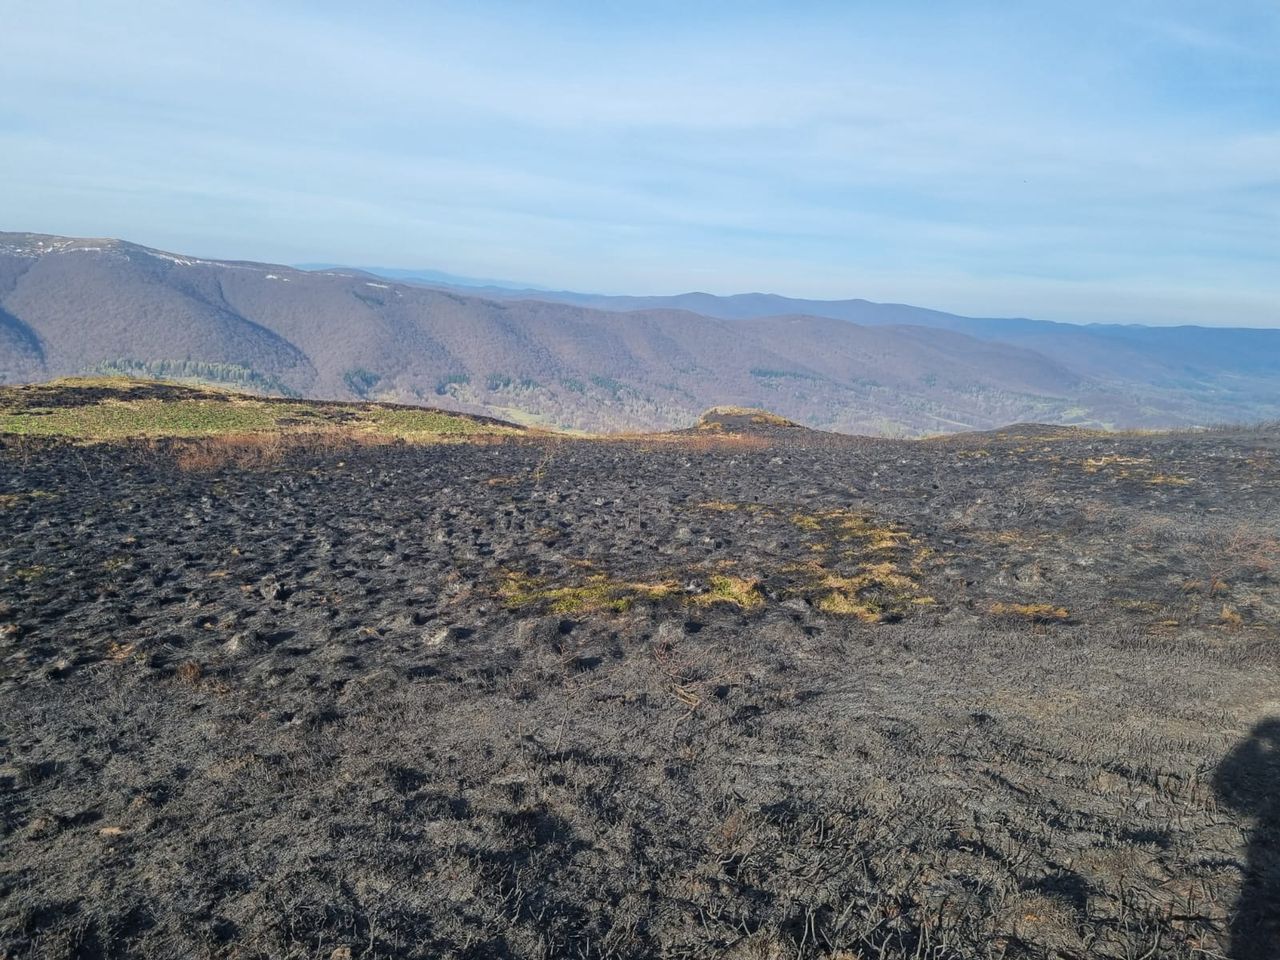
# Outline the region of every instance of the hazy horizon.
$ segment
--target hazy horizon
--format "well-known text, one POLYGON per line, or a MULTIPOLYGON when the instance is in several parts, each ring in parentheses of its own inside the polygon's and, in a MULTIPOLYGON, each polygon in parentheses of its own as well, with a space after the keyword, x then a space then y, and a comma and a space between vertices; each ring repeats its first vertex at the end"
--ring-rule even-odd
POLYGON ((51 3, 11 10, 0 47, 0 174, 13 188, 0 201, 3 228, 73 236, 109 236, 205 257, 287 263, 330 262, 497 278, 559 290, 662 296, 695 291, 907 303, 972 316, 1020 316, 1067 321, 1280 327, 1280 8, 1249 0, 1213 12, 1191 3, 1126 2, 1018 7, 976 1, 915 12, 884 3, 611 6, 381 3, 355 11, 336 4, 51 3))

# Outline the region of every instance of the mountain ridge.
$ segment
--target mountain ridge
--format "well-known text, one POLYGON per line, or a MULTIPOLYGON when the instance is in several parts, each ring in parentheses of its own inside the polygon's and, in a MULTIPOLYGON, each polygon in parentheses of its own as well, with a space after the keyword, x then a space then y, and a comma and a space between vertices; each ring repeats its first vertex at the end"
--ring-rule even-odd
POLYGON ((1131 342, 1037 326, 1020 335, 951 328, 970 319, 896 304, 896 317, 929 320, 923 324, 868 322, 803 314, 722 317, 689 311, 670 301, 646 301, 645 308, 625 311, 556 300, 543 290, 501 297, 456 288, 400 282, 349 268, 309 271, 283 265, 185 256, 119 240, 0 233, 0 380, 14 383, 96 371, 210 377, 253 389, 326 399, 371 399, 435 405, 555 427, 601 431, 684 427, 717 403, 766 408, 809 426, 846 432, 909 435, 995 427, 1022 420, 1093 426, 1159 427, 1280 416, 1273 362, 1280 362, 1280 331, 1211 331, 1222 344, 1215 354, 1151 327, 1130 336, 1131 342), (1266 342, 1243 358, 1234 345, 1242 332, 1266 342), (1180 361, 1179 350, 1201 353, 1194 368, 1180 361))
MULTIPOLYGON (((1079 345, 1094 342, 1120 347, 1126 364, 1136 359, 1123 348, 1135 339, 1144 351, 1169 340, 1195 340, 1187 349, 1199 352, 1223 340, 1264 341, 1280 345, 1280 332, 1270 328, 1182 324, 1165 326, 1098 322, 1082 324, 1022 317, 972 317, 914 305, 857 298, 825 300, 786 297, 782 295, 758 292, 726 295, 692 292, 667 296, 626 296, 497 287, 469 288, 473 294, 481 289, 486 296, 509 299, 543 299, 620 312, 642 309, 678 308, 722 319, 753 319, 794 314, 839 319, 862 325, 914 325, 958 331, 979 339, 1024 343, 1040 349, 1062 349, 1065 341, 1079 345)), ((1280 374, 1280 349, 1273 353, 1250 353, 1233 359, 1259 358, 1270 373, 1280 374)), ((1113 368, 1117 361, 1115 357, 1103 369, 1113 368)))

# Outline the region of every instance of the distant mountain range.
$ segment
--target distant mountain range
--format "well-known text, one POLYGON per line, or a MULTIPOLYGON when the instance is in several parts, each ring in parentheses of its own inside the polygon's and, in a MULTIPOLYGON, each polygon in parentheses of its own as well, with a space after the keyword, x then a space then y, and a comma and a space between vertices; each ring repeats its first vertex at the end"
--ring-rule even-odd
POLYGON ((1170 426, 1280 418, 1280 330, 1068 325, 1021 319, 974 319, 900 304, 796 300, 765 294, 616 297, 464 283, 452 276, 408 270, 399 279, 341 266, 310 269, 178 255, 123 242, 0 232, 0 383, 97 372, 200 379, 274 393, 423 403, 553 426, 591 430, 645 429, 688 425, 709 405, 730 404, 766 407, 811 426, 844 431, 905 435, 987 428, 1022 420, 1125 428, 1170 426))
POLYGON ((411 269, 380 267, 354 267, 328 263, 305 263, 293 265, 298 269, 309 272, 318 272, 334 270, 361 273, 401 282, 432 286, 444 286, 511 291, 539 292, 547 289, 542 287, 489 278, 474 278, 428 269, 411 269))

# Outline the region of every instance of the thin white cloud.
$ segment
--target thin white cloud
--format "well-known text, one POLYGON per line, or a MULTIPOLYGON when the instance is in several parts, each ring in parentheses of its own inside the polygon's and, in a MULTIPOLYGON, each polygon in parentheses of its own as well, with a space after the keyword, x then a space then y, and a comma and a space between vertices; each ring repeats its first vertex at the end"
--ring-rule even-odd
POLYGON ((875 4, 791 14, 756 3, 739 16, 605 16, 574 5, 386 6, 357 12, 311 5, 60 3, 20 7, 0 42, 0 178, 24 188, 0 196, 0 215, 9 226, 77 232, 75 225, 220 255, 429 266, 595 289, 672 292, 697 285, 729 293, 739 282, 802 295, 886 297, 946 307, 1088 319, 1090 310, 1156 320, 1244 316, 1265 322, 1268 301, 1279 302, 1280 112, 1259 92, 1280 91, 1277 60, 1227 18, 1198 18, 1186 9, 1088 6, 1045 23, 974 2, 968 14, 934 19, 875 4), (1213 73, 1203 102, 1191 102, 1167 77, 1188 58, 1213 73), (1130 39, 1098 38, 1107 19, 1147 25, 1130 39), (1233 59, 1215 37, 1249 49, 1233 59))

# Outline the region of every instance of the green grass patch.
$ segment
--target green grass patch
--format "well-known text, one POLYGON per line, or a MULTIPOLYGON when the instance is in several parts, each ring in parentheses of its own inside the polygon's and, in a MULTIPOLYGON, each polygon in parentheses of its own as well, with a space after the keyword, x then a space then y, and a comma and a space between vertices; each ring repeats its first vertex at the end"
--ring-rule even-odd
POLYGON ((198 437, 229 433, 257 432, 275 429, 279 418, 305 415, 305 411, 294 410, 292 405, 268 404, 251 401, 212 400, 136 400, 132 401, 111 401, 81 406, 34 409, 0 414, 0 432, 11 434, 105 440, 142 436, 198 437))
POLYGON ((373 407, 360 411, 357 416, 357 422, 371 425, 378 434, 410 440, 441 436, 462 436, 508 434, 517 432, 512 428, 427 409, 373 407))
POLYGON ((518 432, 518 428, 425 408, 392 407, 364 404, 315 404, 304 401, 269 400, 220 391, 168 386, 145 381, 96 379, 0 390, 0 433, 37 437, 56 437, 84 441, 106 441, 133 438, 197 438, 266 433, 294 434, 339 431, 417 442, 482 435, 504 435, 518 432))

